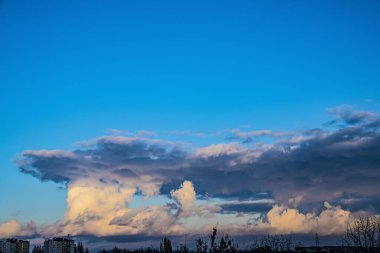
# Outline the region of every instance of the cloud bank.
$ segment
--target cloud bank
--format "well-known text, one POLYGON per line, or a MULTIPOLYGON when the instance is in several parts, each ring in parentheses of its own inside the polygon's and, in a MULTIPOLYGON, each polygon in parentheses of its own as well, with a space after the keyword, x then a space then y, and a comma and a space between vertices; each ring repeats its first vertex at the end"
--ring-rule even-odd
POLYGON ((105 136, 83 143, 81 147, 73 151, 53 150, 26 150, 18 161, 20 171, 42 180, 65 184, 67 188, 67 209, 64 217, 58 223, 37 226, 32 223, 24 225, 12 220, 0 224, 0 236, 31 236, 36 234, 47 236, 71 234, 76 235, 108 236, 127 235, 151 236, 166 235, 181 235, 204 233, 217 223, 232 234, 239 235, 258 233, 318 233, 326 235, 342 233, 349 219, 358 211, 376 213, 380 212, 380 149, 379 118, 375 113, 356 111, 350 107, 344 106, 329 110, 335 117, 328 129, 318 128, 290 133, 274 132, 266 130, 244 132, 232 130, 233 138, 226 136, 231 142, 217 143, 202 147, 193 146, 145 137, 105 136), (147 198, 163 197, 167 200, 159 204, 137 207, 132 207, 137 194, 147 198), (254 143, 252 137, 270 136, 276 139, 268 143, 260 142, 254 143))

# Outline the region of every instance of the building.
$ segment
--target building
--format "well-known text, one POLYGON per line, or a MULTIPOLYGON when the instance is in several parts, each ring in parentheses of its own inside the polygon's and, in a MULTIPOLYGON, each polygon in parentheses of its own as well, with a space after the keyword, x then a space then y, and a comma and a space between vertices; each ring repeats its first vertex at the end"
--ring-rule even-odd
POLYGON ((43 252, 46 253, 74 253, 74 246, 75 248, 74 240, 73 240, 69 238, 56 237, 58 238, 49 239, 45 240, 43 248, 43 252))
POLYGON ((30 245, 29 241, 24 240, 12 239, 7 239, 3 240, 0 240, 0 252, 3 253, 29 253, 29 249, 30 245))

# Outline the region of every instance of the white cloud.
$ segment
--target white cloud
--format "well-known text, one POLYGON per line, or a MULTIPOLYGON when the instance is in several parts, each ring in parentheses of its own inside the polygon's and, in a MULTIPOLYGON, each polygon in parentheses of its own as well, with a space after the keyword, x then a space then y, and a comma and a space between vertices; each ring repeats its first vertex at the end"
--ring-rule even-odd
POLYGON ((11 219, 13 220, 9 220, 2 223, 0 223, 0 238, 6 238, 18 236, 31 236, 35 234, 36 234, 37 228, 35 223, 31 221, 31 222, 24 224, 20 223, 19 221, 15 220, 11 219))
POLYGON ((215 157, 223 155, 230 155, 242 153, 248 150, 243 146, 237 143, 222 143, 220 144, 215 144, 202 148, 198 148, 195 152, 195 156, 201 157, 204 158, 215 157))
POLYGON ((60 150, 48 150, 42 149, 44 150, 25 150, 22 155, 33 156, 43 157, 47 158, 51 157, 70 158, 74 158, 75 156, 75 154, 71 152, 60 150))
MULTIPOLYGON (((188 218, 197 216, 206 218, 221 209, 216 206, 200 205, 196 204, 196 193, 192 182, 188 181, 184 181, 180 188, 172 191, 172 195, 179 206, 180 210, 177 214, 173 212, 170 205, 164 203, 161 205, 151 205, 143 207, 131 208, 130 206, 137 188, 136 182, 122 182, 115 180, 100 180, 94 178, 90 179, 83 179, 74 181, 68 184, 67 193, 67 208, 63 220, 57 223, 39 227, 39 233, 46 237, 57 236, 62 236, 67 234, 76 235, 87 235, 104 236, 142 234, 147 234, 155 235, 159 234, 176 235, 184 234, 189 232, 183 222, 188 218)), ((143 183, 139 182, 139 189, 143 183)))
POLYGON ((317 232, 322 235, 339 234, 344 233, 347 223, 349 222, 351 214, 349 211, 344 210, 339 206, 333 206, 326 202, 324 203, 325 209, 318 215, 314 213, 302 213, 297 209, 288 207, 281 205, 274 205, 272 209, 268 212, 267 217, 268 222, 263 224, 268 226, 277 233, 283 233, 287 234, 296 233, 313 233, 317 232))
POLYGON ((192 182, 188 181, 184 181, 179 189, 176 190, 171 192, 171 196, 176 200, 180 207, 180 215, 183 217, 188 217, 194 214, 195 206, 196 194, 192 182))

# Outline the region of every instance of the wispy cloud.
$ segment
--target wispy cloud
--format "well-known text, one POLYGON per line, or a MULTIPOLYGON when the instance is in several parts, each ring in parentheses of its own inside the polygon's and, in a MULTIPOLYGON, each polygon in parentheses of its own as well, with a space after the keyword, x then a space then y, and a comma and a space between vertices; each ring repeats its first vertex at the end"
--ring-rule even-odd
POLYGON ((333 121, 330 123, 335 123, 337 119, 339 121, 343 121, 346 124, 350 125, 354 125, 371 121, 374 117, 376 115, 372 112, 366 111, 355 110, 353 106, 347 105, 343 105, 333 108, 329 108, 327 111, 332 114, 337 118, 333 121))
POLYGON ((262 137, 266 137, 266 136, 278 138, 292 135, 294 133, 287 132, 273 131, 265 129, 260 130, 246 131, 242 131, 239 129, 232 129, 229 134, 226 138, 226 139, 233 140, 240 140, 246 143, 252 142, 255 138, 262 137))
POLYGON ((185 136, 201 138, 206 137, 207 135, 206 133, 200 132, 189 130, 173 130, 168 132, 170 133, 168 134, 179 136, 185 136))
POLYGON ((108 129, 108 133, 115 136, 127 136, 144 137, 153 137, 158 136, 158 133, 154 131, 147 130, 131 131, 122 130, 116 129, 108 129))

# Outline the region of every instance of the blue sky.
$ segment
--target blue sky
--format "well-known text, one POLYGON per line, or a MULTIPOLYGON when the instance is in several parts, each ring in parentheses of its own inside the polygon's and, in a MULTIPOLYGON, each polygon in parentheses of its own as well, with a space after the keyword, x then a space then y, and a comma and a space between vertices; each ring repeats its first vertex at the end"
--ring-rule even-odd
POLYGON ((66 190, 64 186, 51 182, 42 183, 18 170, 14 160, 25 150, 52 149, 73 150, 76 142, 110 134, 110 129, 129 131, 149 130, 157 132, 161 139, 190 142, 199 147, 226 141, 221 137, 212 135, 202 138, 171 135, 169 131, 189 131, 211 133, 238 128, 248 130, 269 129, 275 131, 292 131, 320 127, 331 119, 325 110, 345 103, 362 110, 379 111, 380 91, 380 2, 376 1, 79 1, 36 1, 4 0, 0 3, 0 168, 2 172, 0 179, 0 221, 13 218, 23 221, 33 220, 39 223, 48 223, 62 218, 66 207, 66 190))

